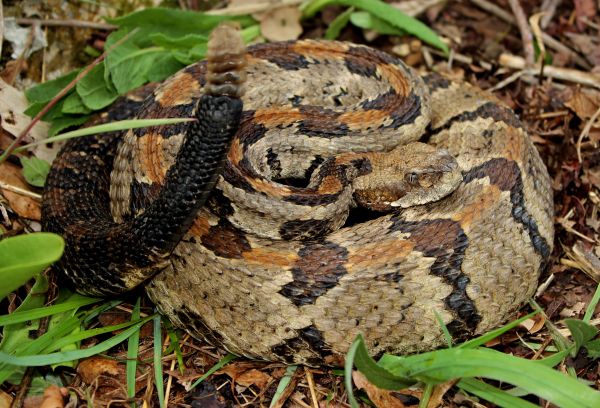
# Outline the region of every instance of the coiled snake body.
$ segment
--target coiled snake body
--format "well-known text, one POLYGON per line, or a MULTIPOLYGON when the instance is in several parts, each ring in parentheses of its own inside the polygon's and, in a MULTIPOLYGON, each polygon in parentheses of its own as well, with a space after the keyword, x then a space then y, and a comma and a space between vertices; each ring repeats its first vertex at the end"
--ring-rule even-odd
POLYGON ((93 294, 119 293, 144 282, 151 298, 175 324, 237 354, 292 363, 321 364, 346 351, 357 333, 363 333, 370 351, 407 353, 432 349, 445 343, 436 312, 456 338, 484 332, 504 322, 535 290, 539 273, 553 248, 552 199, 548 174, 528 135, 514 113, 482 90, 432 74, 420 77, 394 57, 367 47, 345 43, 310 40, 252 46, 245 55, 239 38, 226 27, 211 37, 208 61, 190 65, 153 90, 145 100, 123 102, 112 109, 113 117, 159 118, 197 116, 198 122, 133 130, 126 133, 78 139, 68 143, 57 158, 48 179, 43 204, 44 228, 63 234, 68 245, 60 267, 81 292, 93 294), (241 112, 240 96, 245 74, 247 87, 241 112))

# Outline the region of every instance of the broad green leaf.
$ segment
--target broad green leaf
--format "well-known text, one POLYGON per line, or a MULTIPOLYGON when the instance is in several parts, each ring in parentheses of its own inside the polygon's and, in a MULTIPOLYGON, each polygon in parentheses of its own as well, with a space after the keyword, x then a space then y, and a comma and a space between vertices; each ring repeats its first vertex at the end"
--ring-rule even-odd
POLYGON ((388 35, 395 35, 400 36, 404 34, 405 32, 399 28, 395 27, 381 19, 376 17, 370 13, 365 11, 361 11, 352 13, 350 17, 352 24, 363 29, 373 30, 381 34, 388 35))
POLYGON ((45 183, 46 178, 50 170, 50 163, 44 160, 39 159, 35 157, 28 158, 24 156, 20 158, 20 162, 23 168, 23 175, 28 183, 34 186, 39 187, 43 187, 45 183))
POLYGON ((168 50, 179 49, 187 49, 199 44, 206 44, 208 40, 208 36, 203 34, 195 34, 191 33, 181 36, 170 36, 166 34, 162 33, 152 33, 149 37, 155 45, 163 48, 168 50))
POLYGON ((43 103, 44 105, 48 102, 72 81, 73 81, 80 71, 81 70, 75 70, 63 76, 32 87, 25 91, 25 94, 28 100, 32 103, 43 103))
POLYGON ((600 339, 596 340, 594 340, 586 342, 584 346, 586 347, 588 357, 593 358, 591 359, 596 359, 600 358, 600 339))
POLYGON ((61 110, 63 114, 76 114, 87 115, 92 111, 87 107, 85 105, 82 99, 77 92, 71 92, 65 99, 62 105, 62 110, 61 110))
POLYGON ((304 17, 311 17, 326 6, 337 5, 352 6, 368 12, 393 26, 412 34, 424 41, 439 48, 446 53, 448 53, 448 48, 445 43, 441 41, 437 34, 424 24, 418 20, 408 16, 399 10, 380 0, 312 0, 303 7, 302 6, 304 17))
POLYGON ((104 74, 105 67, 103 63, 101 63, 92 68, 88 74, 77 83, 76 88, 78 95, 81 97, 83 105, 90 110, 98 110, 104 108, 112 103, 118 96, 117 92, 113 88, 111 83, 105 81, 104 74))
POLYGON ((582 346, 595 337, 598 333, 598 329, 591 325, 580 320, 574 319, 565 319, 565 323, 569 329, 572 335, 572 337, 575 343, 575 347, 572 353, 573 357, 577 354, 582 346))
POLYGON ((46 233, 31 233, 8 238, 0 241, 0 280, 2 284, 0 288, 0 299, 5 297, 5 296, 25 283, 35 275, 43 270, 61 257, 64 249, 64 242, 62 238, 56 234, 46 233))
MULTIPOLYGON (((63 115, 63 116, 51 119, 51 126, 48 132, 48 137, 53 137, 63 130, 74 127, 79 126, 85 123, 89 120, 90 116, 88 115, 81 116, 63 115)), ((46 119, 44 116, 44 120, 50 120, 46 119)))

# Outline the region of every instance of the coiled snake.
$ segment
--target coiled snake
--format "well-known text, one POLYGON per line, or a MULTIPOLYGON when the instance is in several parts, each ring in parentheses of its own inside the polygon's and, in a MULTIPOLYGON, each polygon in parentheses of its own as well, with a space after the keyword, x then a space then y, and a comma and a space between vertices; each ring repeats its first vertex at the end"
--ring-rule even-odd
POLYGON ((548 173, 526 132, 514 113, 483 90, 432 74, 420 77, 395 57, 366 47, 347 43, 310 40, 254 45, 246 53, 238 33, 223 25, 211 36, 207 61, 188 66, 140 99, 122 101, 111 109, 111 118, 197 117, 196 122, 72 140, 61 151, 48 177, 43 202, 43 228, 64 235, 67 245, 60 267, 80 292, 98 295, 120 293, 143 283, 155 304, 178 326, 240 355, 292 363, 321 364, 346 351, 357 333, 363 333, 372 352, 416 352, 441 346, 445 341, 435 316, 436 312, 456 338, 484 332, 508 319, 532 293, 553 246, 552 199, 548 173))

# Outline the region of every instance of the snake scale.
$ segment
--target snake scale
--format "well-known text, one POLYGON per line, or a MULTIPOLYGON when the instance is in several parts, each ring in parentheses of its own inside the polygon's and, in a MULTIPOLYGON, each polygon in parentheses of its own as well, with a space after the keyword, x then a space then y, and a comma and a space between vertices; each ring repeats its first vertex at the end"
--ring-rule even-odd
POLYGON ((481 333, 505 322, 536 289, 538 276, 549 258, 553 243, 553 205, 548 173, 524 127, 512 111, 483 90, 430 73, 420 76, 394 56, 363 46, 340 42, 307 40, 253 45, 246 51, 238 33, 227 25, 217 28, 209 40, 207 61, 190 65, 156 87, 145 88, 110 108, 110 120, 126 118, 194 117, 197 121, 69 140, 53 164, 43 196, 43 227, 63 235, 67 244, 59 268, 81 293, 104 295, 124 292, 142 284, 159 309, 176 325, 234 353, 262 359, 314 365, 331 363, 346 351, 357 334, 362 332, 372 353, 392 352, 409 353, 433 349, 445 343, 436 312, 456 339, 481 333))

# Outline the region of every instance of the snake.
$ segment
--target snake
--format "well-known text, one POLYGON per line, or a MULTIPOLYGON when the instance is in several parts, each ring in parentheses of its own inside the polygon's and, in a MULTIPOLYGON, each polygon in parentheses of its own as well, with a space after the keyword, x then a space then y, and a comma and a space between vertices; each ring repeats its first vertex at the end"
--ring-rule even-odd
POLYGON ((549 175, 526 129, 514 112, 489 92, 433 72, 418 72, 391 54, 353 43, 310 39, 245 46, 237 30, 222 24, 210 35, 206 60, 189 65, 158 85, 148 85, 117 101, 104 116, 105 121, 124 119, 190 118, 187 122, 146 127, 71 139, 62 147, 47 178, 42 205, 42 228, 63 235, 67 247, 56 269, 82 294, 111 297, 142 286, 162 314, 197 338, 249 358, 309 365, 335 364, 347 350, 360 333, 371 353, 416 353, 445 346, 447 331, 455 341, 486 332, 508 321, 533 294, 553 249, 553 203, 549 175))

